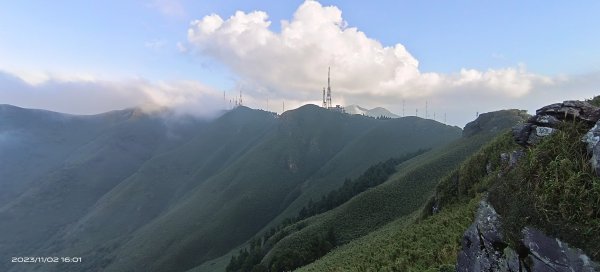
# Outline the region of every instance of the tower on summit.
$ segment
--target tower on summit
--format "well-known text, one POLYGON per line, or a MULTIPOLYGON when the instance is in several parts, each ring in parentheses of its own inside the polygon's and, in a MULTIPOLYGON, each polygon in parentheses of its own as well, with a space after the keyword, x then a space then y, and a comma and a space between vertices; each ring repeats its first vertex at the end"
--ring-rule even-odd
POLYGON ((333 106, 332 101, 331 92, 332 94, 331 86, 330 71, 330 67, 328 67, 328 72, 327 85, 326 89, 325 87, 323 88, 322 99, 322 104, 323 108, 329 109, 341 112, 345 112, 343 107, 339 105, 333 106))
POLYGON ((328 109, 332 107, 331 96, 330 76, 330 67, 328 67, 328 72, 327 87, 324 87, 323 90, 323 100, 322 104, 324 108, 328 109))

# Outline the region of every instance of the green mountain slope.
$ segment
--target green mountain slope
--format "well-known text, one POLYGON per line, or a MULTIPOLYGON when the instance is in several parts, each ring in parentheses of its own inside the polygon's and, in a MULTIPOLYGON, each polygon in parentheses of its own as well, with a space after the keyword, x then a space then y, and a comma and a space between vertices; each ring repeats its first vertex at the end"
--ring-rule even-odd
POLYGON ((479 120, 469 125, 477 131, 465 131, 470 137, 458 140, 456 146, 462 145, 462 149, 466 148, 475 154, 466 156, 454 167, 439 177, 429 185, 436 197, 427 202, 421 202, 424 206, 413 210, 412 214, 407 214, 364 236, 338 248, 321 259, 302 268, 298 271, 363 271, 367 269, 375 271, 453 271, 460 245, 460 240, 466 228, 471 224, 480 193, 490 185, 482 181, 486 173, 486 164, 491 161, 494 166, 499 164, 499 153, 515 147, 506 129, 516 122, 523 121, 524 116, 515 111, 490 113, 481 116, 479 120), (435 202, 441 211, 429 217, 435 202), (497 118, 502 115, 509 113, 517 118, 497 118), (493 136, 501 132, 499 139, 493 136), (485 136, 477 140, 471 138, 485 136))
MULTIPOLYGON (((523 119, 521 112, 514 110, 485 114, 481 115, 479 119, 467 126, 464 137, 441 149, 433 150, 399 166, 397 174, 393 176, 385 183, 361 194, 332 211, 313 217, 289 227, 287 236, 278 242, 262 261, 264 265, 276 271, 294 268, 299 259, 308 258, 312 249, 311 242, 316 237, 320 237, 331 231, 335 233, 336 243, 340 245, 362 236, 401 216, 407 216, 419 208, 427 199, 440 179, 456 167, 466 158, 495 136, 523 119)), ((310 262, 309 258, 303 263, 310 262)))
MULTIPOLYGON (((16 184, 12 193, 16 195, 0 207, 0 229, 2 233, 1 240, 0 255, 5 256, 26 255, 40 248, 45 243, 57 243, 48 238, 83 216, 101 197, 134 172, 163 145, 178 141, 168 139, 166 131, 168 126, 162 118, 155 118, 135 110, 127 110, 92 116, 70 116, 53 113, 20 109, 11 109, 9 113, 0 117, 6 123, 14 123, 6 131, 17 130, 28 140, 26 148, 18 149, 17 157, 32 158, 18 162, 25 169, 30 169, 35 175, 21 175, 13 169, 3 169, 13 179, 2 179, 1 184, 9 186, 16 184), (41 165, 42 171, 34 169, 37 165, 41 165), (14 111, 30 113, 21 114, 14 111)), ((1 153, 2 160, 9 160, 14 153, 1 153)))
MULTIPOLYGON (((354 178, 374 163, 426 148, 435 148, 460 137, 460 129, 428 120, 409 118, 394 120, 381 120, 360 116, 350 116, 309 105, 279 116, 266 112, 240 107, 214 120, 204 122, 130 110, 95 116, 69 116, 79 122, 56 130, 60 140, 70 145, 48 147, 54 140, 48 135, 56 125, 44 119, 37 122, 48 126, 32 125, 39 140, 33 144, 31 150, 39 150, 42 156, 52 156, 52 164, 32 178, 35 187, 14 191, 0 208, 1 256, 24 254, 72 256, 82 256, 87 262, 74 264, 13 266, 13 272, 36 268, 53 271, 105 270, 110 271, 183 271, 225 254, 269 226, 294 213, 311 198, 315 199, 342 184, 345 178, 354 178), (18 216, 26 212, 33 216, 18 216)), ((19 120, 34 110, 22 110, 26 112, 0 116, 0 126, 23 131, 26 122, 19 120)), ((23 173, 4 169, 18 183, 23 173)), ((30 169, 36 168, 28 160, 24 158, 19 163, 30 169)), ((40 118, 64 115, 42 112, 40 118)), ((17 145, 7 145, 2 148, 13 148, 17 145)), ((9 160, 6 156, 2 153, 0 159, 9 160)), ((10 267, 3 263, 2 271, 10 267)))
POLYGON ((337 248, 322 258, 297 271, 460 271, 487 271, 487 267, 494 267, 499 271, 516 271, 520 269, 528 271, 593 271, 598 262, 600 221, 598 220, 600 195, 599 179, 590 165, 590 157, 581 138, 593 125, 564 114, 564 122, 553 125, 559 130, 542 139, 539 143, 524 148, 518 145, 510 132, 503 133, 466 160, 458 167, 439 181, 434 194, 424 206, 409 216, 400 218, 369 234, 337 248), (484 234, 479 233, 480 240, 469 244, 465 231, 479 231, 483 223, 474 220, 477 204, 484 195, 498 212, 497 220, 502 223, 493 227, 487 226, 484 234), (524 229, 541 229, 550 243, 531 240, 523 242, 524 229), (471 258, 465 263, 457 263, 458 254, 469 257, 468 248, 481 248, 482 254, 475 264, 471 258), (489 251, 491 247, 496 247, 500 254, 489 251), (508 270, 507 261, 513 259, 510 265, 513 270, 508 270), (482 244, 491 239, 492 246, 482 244))

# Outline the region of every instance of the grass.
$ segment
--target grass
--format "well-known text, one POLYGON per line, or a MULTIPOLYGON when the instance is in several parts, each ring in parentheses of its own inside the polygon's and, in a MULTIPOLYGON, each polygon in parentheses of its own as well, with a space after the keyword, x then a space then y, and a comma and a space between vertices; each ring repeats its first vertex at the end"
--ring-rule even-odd
POLYGON ((444 211, 422 220, 416 219, 416 213, 410 216, 393 221, 384 227, 366 236, 340 247, 316 262, 297 270, 309 272, 318 271, 442 271, 454 271, 454 266, 460 246, 460 239, 464 231, 471 223, 477 203, 477 197, 472 200, 466 203, 458 203, 447 207, 444 211))
POLYGON ((498 211, 504 218, 504 223, 510 231, 513 243, 518 243, 516 238, 520 229, 526 225, 532 225, 543 230, 549 235, 557 237, 571 245, 581 248, 589 254, 591 258, 596 260, 600 259, 600 178, 594 174, 589 163, 589 156, 586 151, 585 144, 579 140, 588 129, 579 123, 565 123, 558 132, 552 135, 534 147, 530 148, 516 170, 497 182, 491 191, 491 201, 498 211))
MULTIPOLYGON (((495 184, 501 172, 506 171, 507 165, 499 158, 501 153, 511 151, 517 147, 509 133, 502 133, 464 161, 452 171, 439 178, 439 183, 435 189, 435 193, 423 207, 410 215, 402 217, 366 235, 338 248, 318 261, 299 269, 299 271, 455 271, 454 266, 460 247, 459 241, 467 227, 472 223, 475 209, 482 193, 495 184), (435 204, 440 211, 432 215, 432 208, 435 204)), ((477 146, 475 139, 470 137, 472 148, 480 146, 487 142, 482 140, 477 146)))
POLYGON ((339 207, 326 213, 302 222, 305 226, 298 230, 288 230, 287 237, 283 238, 266 256, 263 260, 263 264, 268 264, 282 256, 288 256, 293 252, 300 252, 306 247, 305 242, 331 228, 335 231, 338 246, 368 234, 373 231, 400 217, 407 216, 420 209, 434 191, 435 186, 466 159, 495 137, 499 133, 504 131, 521 119, 516 111, 505 111, 500 113, 485 116, 490 122, 479 122, 472 133, 450 144, 444 148, 433 150, 399 166, 397 174, 393 176, 385 183, 361 194, 339 207))

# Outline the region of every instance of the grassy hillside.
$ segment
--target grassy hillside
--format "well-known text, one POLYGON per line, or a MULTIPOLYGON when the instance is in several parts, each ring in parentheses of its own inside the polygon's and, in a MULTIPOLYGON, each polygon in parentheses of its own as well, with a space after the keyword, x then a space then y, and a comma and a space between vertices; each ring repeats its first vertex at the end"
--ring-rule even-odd
MULTIPOLYGON (((41 156, 57 153, 47 170, 38 172, 39 179, 33 179, 37 186, 12 194, 0 209, 1 250, 6 256, 20 252, 41 255, 81 256, 88 261, 77 264, 43 265, 44 270, 65 271, 90 270, 125 271, 141 269, 152 271, 182 271, 227 253, 281 218, 296 211, 290 204, 302 206, 312 198, 317 199, 330 190, 339 187, 346 178, 355 178, 373 163, 419 150, 443 145, 460 136, 460 129, 424 119, 384 120, 342 114, 309 105, 279 116, 266 112, 240 107, 210 122, 191 121, 162 114, 150 115, 134 110, 117 112, 96 116, 64 116, 60 114, 22 109, 11 113, 10 118, 0 118, 0 125, 16 131, 31 129, 31 134, 41 139, 30 149, 41 151, 41 156), (59 128, 45 119, 57 117, 79 120, 59 128), (13 121, 30 114, 39 115, 41 121, 27 128, 27 122, 13 121), (58 140, 73 144, 66 146, 51 146, 54 132, 59 133, 58 140), (83 136, 78 136, 82 128, 93 128, 83 136), (31 217, 18 217, 27 212, 31 217)), ((28 169, 35 169, 35 165, 25 158, 20 161, 28 169)), ((12 171, 15 181, 26 180, 21 172, 12 171)), ((14 272, 42 266, 13 266, 14 272)))
MULTIPOLYGON (((119 260, 110 266, 109 269, 121 270, 144 263, 154 263, 149 269, 161 270, 170 267, 190 268, 205 261, 221 255, 253 236, 284 209, 300 194, 305 182, 342 151, 355 143, 357 138, 367 133, 379 124, 377 120, 361 117, 354 117, 324 110, 314 106, 308 106, 282 115, 276 128, 262 143, 258 144, 217 175, 208 179, 194 190, 175 207, 137 233, 122 249, 127 251, 144 249, 143 258, 136 260, 119 260), (153 233, 163 233, 159 238, 153 233), (155 245, 155 249, 144 245, 155 245), (161 245, 171 245, 165 248, 161 245)), ((424 136, 422 141, 414 142, 406 152, 433 146, 438 143, 424 136)), ((456 135, 457 130, 438 124, 434 125, 448 139, 456 135)), ((358 161, 363 158, 356 154, 344 158, 338 167, 347 167, 346 163, 358 161)), ((389 141, 380 141, 379 145, 387 145, 389 141)))
POLYGON ((506 132, 487 144, 454 169, 439 179, 434 195, 421 208, 416 210, 409 216, 402 217, 367 235, 338 248, 329 254, 315 262, 300 269, 297 271, 453 271, 460 245, 460 239, 466 229, 472 222, 478 201, 482 197, 480 193, 486 191, 494 183, 494 179, 504 167, 500 159, 499 153, 511 151, 516 147, 510 133, 506 132), (433 206, 436 206, 437 212, 432 214, 433 206))
POLYGON ((490 201, 499 213, 511 247, 519 248, 520 242, 518 238, 523 227, 530 226, 541 229, 547 234, 573 246, 583 249, 593 260, 598 261, 600 224, 598 217, 600 200, 599 179, 589 166, 589 156, 585 150, 585 145, 579 140, 588 129, 575 122, 563 124, 558 132, 548 137, 536 146, 525 149, 517 164, 511 166, 508 159, 502 159, 501 154, 508 154, 523 147, 516 145, 511 133, 503 133, 472 156, 440 181, 433 196, 422 209, 409 217, 401 218, 370 234, 338 248, 319 260, 297 271, 454 271, 461 238, 465 230, 472 222, 477 203, 483 193, 488 194, 490 201))
POLYGON ((465 131, 465 136, 444 148, 429 152, 405 163, 398 167, 398 173, 383 184, 357 196, 350 201, 331 211, 305 220, 285 230, 288 234, 278 242, 263 260, 265 266, 276 270, 293 268, 298 264, 297 259, 302 259, 311 249, 310 241, 327 234, 333 230, 338 245, 344 244, 352 240, 367 234, 399 217, 407 216, 423 205, 437 183, 471 154, 477 150, 499 133, 506 130, 524 117, 520 111, 502 111, 483 115, 469 126, 469 130, 465 131))
POLYGON ((490 192, 490 201, 503 217, 502 221, 514 246, 518 245, 517 238, 521 229, 526 226, 533 226, 544 231, 548 235, 558 238, 572 246, 583 249, 593 260, 600 261, 600 179, 593 171, 589 162, 590 158, 586 151, 585 143, 580 140, 589 128, 579 123, 569 122, 562 125, 559 131, 527 151, 516 168, 504 176, 493 181, 490 192))
MULTIPOLYGON (((46 243, 50 243, 50 237, 84 215, 89 208, 102 196, 138 169, 144 161, 151 157, 162 143, 173 142, 166 138, 166 126, 164 120, 131 110, 118 111, 94 116, 73 116, 43 111, 20 109, 4 105, 0 118, 3 132, 15 132, 21 135, 2 147, 9 151, 0 153, 0 160, 7 161, 15 160, 15 168, 2 168, 0 183, 5 187, 11 188, 6 200, 0 207, 0 229, 2 233, 0 237, 0 257, 31 254, 46 243)), ((0 266, 1 270, 6 270, 7 263, 2 262, 0 266)))
POLYGON ((439 213, 422 220, 417 219, 419 212, 393 221, 381 228, 334 250, 323 258, 296 271, 324 272, 329 271, 429 271, 433 272, 444 271, 454 271, 454 265, 460 245, 459 239, 466 228, 471 224, 477 201, 475 199, 468 203, 458 203, 451 206, 439 213))

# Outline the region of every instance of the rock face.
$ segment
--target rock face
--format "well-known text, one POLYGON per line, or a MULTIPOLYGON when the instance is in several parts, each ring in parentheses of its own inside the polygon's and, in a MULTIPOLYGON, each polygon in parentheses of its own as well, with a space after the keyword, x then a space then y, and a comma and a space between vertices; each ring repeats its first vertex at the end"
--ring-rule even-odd
POLYGON ((587 152, 592 155, 590 162, 596 174, 600 176, 600 108, 592 105, 584 101, 566 101, 562 103, 552 104, 541 108, 536 111, 536 115, 529 118, 527 122, 513 127, 512 132, 515 140, 519 145, 526 146, 536 145, 542 139, 556 132, 561 123, 567 121, 576 121, 581 122, 593 127, 588 132, 581 140, 587 144, 587 152))
POLYGON ((513 136, 516 142, 522 146, 535 145, 542 139, 556 132, 561 122, 568 121, 579 121, 591 125, 597 122, 600 117, 600 108, 596 107, 585 101, 567 101, 560 103, 552 104, 541 108, 536 111, 536 115, 531 117, 526 123, 513 127, 513 136))
POLYGON ((583 136, 582 141, 587 144, 587 152, 592 155, 591 160, 590 158, 590 163, 596 174, 600 176, 600 121, 599 121, 583 136))
POLYGON ((521 244, 518 250, 510 248, 505 238, 499 216, 494 209, 486 200, 481 200, 474 222, 464 234, 461 241, 462 249, 459 253, 456 269, 457 272, 486 272, 490 271, 507 272, 517 272, 521 271, 536 272, 554 271, 559 272, 586 272, 599 271, 600 267, 597 263, 592 262, 581 250, 572 248, 559 240, 547 236, 537 229, 527 227, 522 230, 521 244))
POLYGON ((562 121, 565 120, 578 120, 587 122, 593 124, 600 119, 600 112, 599 108, 594 106, 587 102, 583 101, 565 101, 562 103, 557 103, 546 106, 541 108, 536 111, 536 116, 552 116, 562 121))
POLYGON ((531 271, 546 271, 569 272, 573 271, 584 272, 588 272, 597 271, 600 267, 589 259, 581 250, 577 249, 569 248, 567 244, 563 243, 559 240, 548 237, 538 230, 531 228, 524 228, 522 231, 523 238, 522 242, 529 251, 527 258, 531 271))
POLYGON ((462 249, 458 256, 458 263, 456 269, 457 272, 485 271, 519 271, 519 260, 515 251, 507 247, 503 235, 498 215, 494 209, 486 200, 480 202, 475 220, 465 233, 461 241, 462 249))

